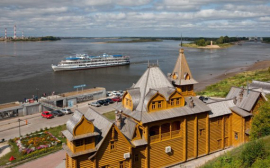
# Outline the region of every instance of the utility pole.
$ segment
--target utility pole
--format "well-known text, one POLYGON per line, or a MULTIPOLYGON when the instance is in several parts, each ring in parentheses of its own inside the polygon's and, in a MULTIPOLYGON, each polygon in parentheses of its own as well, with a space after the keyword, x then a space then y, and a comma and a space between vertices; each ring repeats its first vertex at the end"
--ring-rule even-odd
POLYGON ((18 119, 19 125, 19 137, 21 137, 20 124, 21 119, 18 119))
POLYGON ((37 88, 36 87, 37 95, 37 103, 38 101, 39 96, 38 93, 39 89, 37 88))

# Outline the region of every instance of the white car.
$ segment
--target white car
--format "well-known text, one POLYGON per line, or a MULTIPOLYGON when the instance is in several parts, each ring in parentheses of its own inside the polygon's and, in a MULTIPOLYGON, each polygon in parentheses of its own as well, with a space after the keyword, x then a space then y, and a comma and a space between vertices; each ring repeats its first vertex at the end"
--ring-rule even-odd
POLYGON ((112 91, 111 93, 112 95, 116 95, 117 93, 117 91, 112 91))
POLYGON ((61 109, 60 111, 66 114, 71 114, 73 112, 69 109, 61 109))
POLYGON ((101 105, 97 102, 92 102, 90 103, 87 104, 89 105, 97 107, 100 107, 101 105))

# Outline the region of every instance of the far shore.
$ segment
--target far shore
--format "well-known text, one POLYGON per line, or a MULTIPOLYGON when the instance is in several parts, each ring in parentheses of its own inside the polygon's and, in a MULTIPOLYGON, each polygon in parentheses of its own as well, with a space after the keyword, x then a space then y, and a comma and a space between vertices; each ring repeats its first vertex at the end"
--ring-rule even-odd
POLYGON ((204 49, 221 49, 230 47, 234 45, 235 44, 227 43, 216 45, 211 45, 203 46, 199 46, 193 43, 185 43, 181 45, 183 45, 183 47, 195 48, 204 49))
MULTIPOLYGON (((210 77, 201 81, 198 81, 199 83, 195 85, 195 91, 200 91, 204 90, 207 86, 214 84, 226 78, 231 77, 239 73, 247 71, 253 71, 258 70, 265 69, 270 67, 270 60, 264 60, 262 61, 256 62, 251 65, 243 66, 232 69, 227 71, 223 74, 215 76, 210 77)), ((211 75, 210 73, 209 75, 211 75)))

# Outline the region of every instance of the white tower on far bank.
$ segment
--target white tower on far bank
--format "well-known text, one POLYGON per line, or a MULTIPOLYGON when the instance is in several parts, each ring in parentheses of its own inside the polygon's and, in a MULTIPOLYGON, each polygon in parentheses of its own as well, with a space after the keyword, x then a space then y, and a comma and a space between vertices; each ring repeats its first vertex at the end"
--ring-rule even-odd
POLYGON ((14 25, 14 39, 16 39, 16 25, 14 25))
POLYGON ((7 39, 7 28, 5 28, 5 39, 7 39))

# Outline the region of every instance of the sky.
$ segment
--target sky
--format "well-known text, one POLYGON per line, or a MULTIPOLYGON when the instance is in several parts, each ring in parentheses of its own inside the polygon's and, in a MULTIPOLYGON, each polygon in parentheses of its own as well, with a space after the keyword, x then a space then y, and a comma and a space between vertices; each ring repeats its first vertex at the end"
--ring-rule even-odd
POLYGON ((270 0, 0 0, 0 36, 4 36, 5 27, 7 28, 8 36, 13 36, 13 26, 17 25, 17 36, 21 36, 23 30, 25 36, 45 36, 50 35, 64 37, 112 37, 127 36, 172 37, 180 37, 182 32, 184 37, 216 37, 228 35, 229 36, 246 36, 270 37, 270 0))

